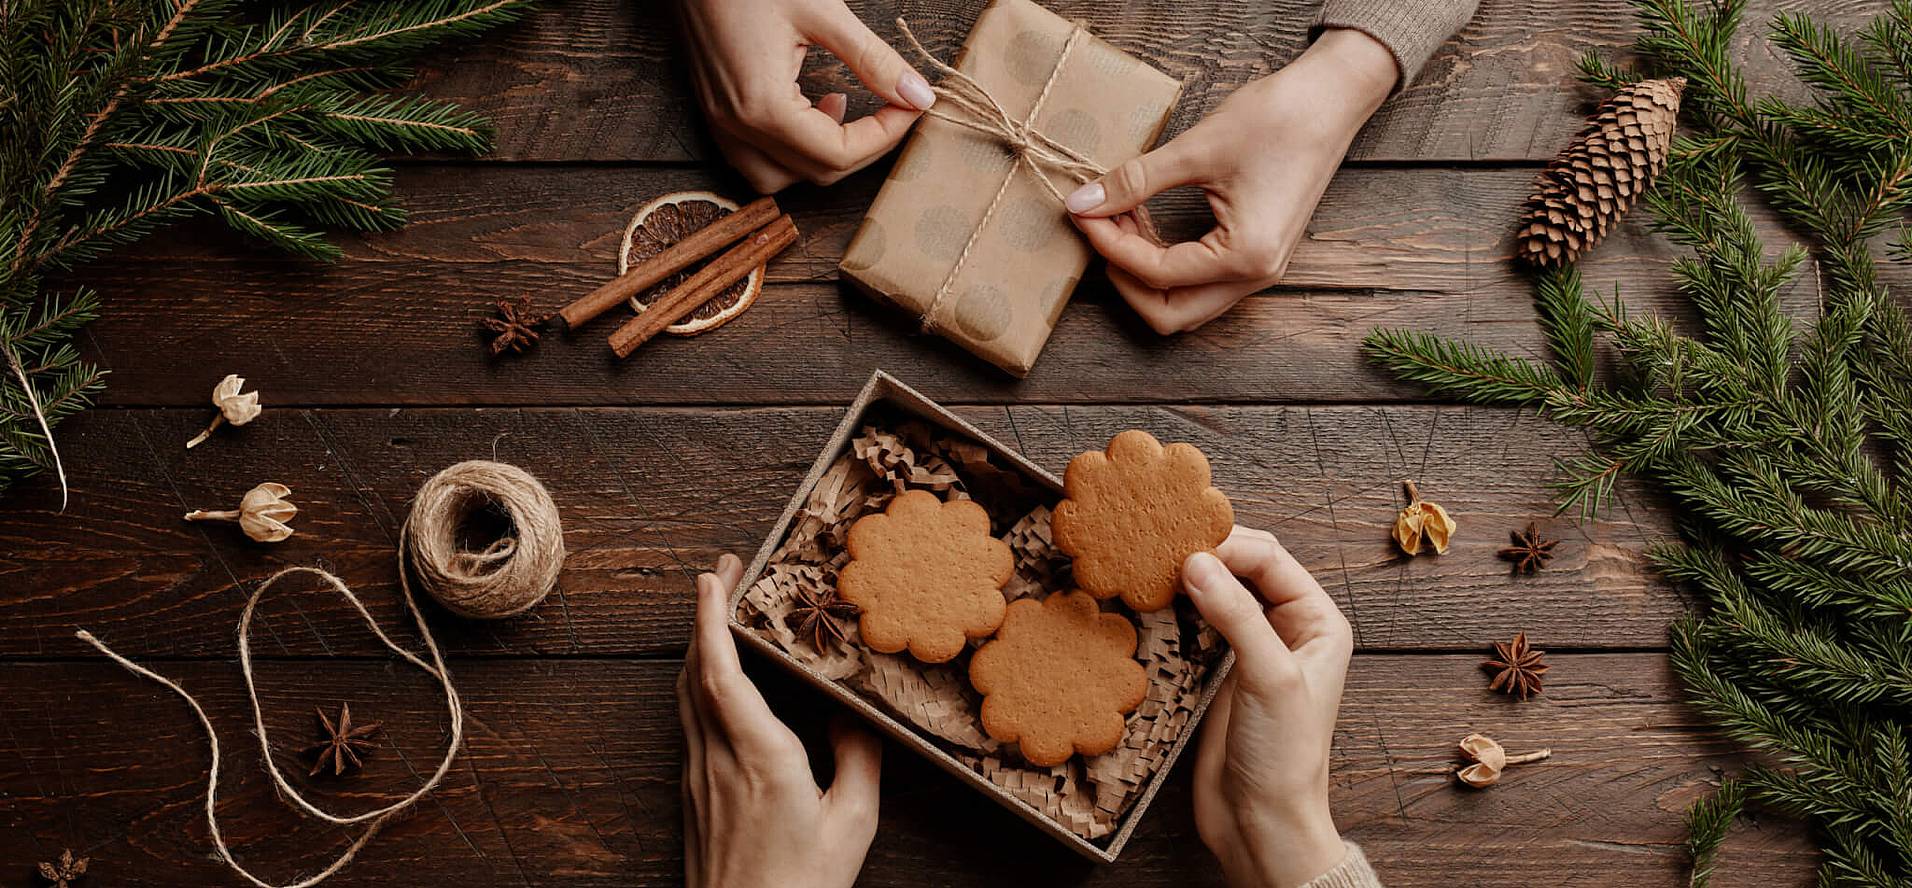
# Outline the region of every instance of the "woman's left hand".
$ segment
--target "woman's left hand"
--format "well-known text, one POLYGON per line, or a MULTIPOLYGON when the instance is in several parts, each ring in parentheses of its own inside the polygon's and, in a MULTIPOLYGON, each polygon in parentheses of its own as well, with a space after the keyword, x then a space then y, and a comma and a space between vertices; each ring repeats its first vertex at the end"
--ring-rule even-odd
POLYGON ((773 714, 760 692, 743 672, 727 623, 728 594, 741 578, 742 563, 726 553, 714 571, 697 577, 696 626, 676 691, 688 755, 684 769, 686 886, 699 888, 849 888, 855 880, 876 832, 882 743, 841 715, 830 727, 835 753, 835 777, 827 791, 817 786, 803 743, 773 714))
POLYGON ((1067 204, 1092 246, 1108 260, 1110 277, 1119 292, 1153 329, 1164 334, 1193 330, 1229 310, 1239 299, 1279 282, 1317 204, 1357 132, 1390 93, 1399 75, 1393 56, 1382 43, 1356 30, 1328 29, 1301 56, 1282 70, 1241 87, 1204 120, 1160 148, 1127 162, 1069 195, 1067 204), (1162 190, 1196 184, 1206 192, 1218 224, 1198 240, 1163 247, 1139 230, 1128 213, 1162 190))

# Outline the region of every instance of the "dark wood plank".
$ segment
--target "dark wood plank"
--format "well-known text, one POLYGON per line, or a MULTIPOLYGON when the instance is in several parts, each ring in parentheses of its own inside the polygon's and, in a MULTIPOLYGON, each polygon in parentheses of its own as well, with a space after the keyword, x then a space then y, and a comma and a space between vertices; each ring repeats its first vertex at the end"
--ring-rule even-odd
MULTIPOLYGON (((1336 180, 1298 249, 1286 285, 1248 301, 1195 334, 1164 338, 1146 329, 1096 272, 1079 290, 1030 378, 1018 381, 835 282, 835 267, 881 176, 874 170, 827 191, 804 189, 784 197, 804 232, 803 241, 771 266, 772 287, 751 310, 724 329, 688 340, 665 336, 624 363, 612 362, 604 339, 616 325, 607 317, 570 338, 552 336, 528 357, 487 363, 474 326, 494 299, 528 294, 551 310, 609 278, 627 215, 657 193, 722 184, 700 173, 642 168, 457 168, 408 169, 402 185, 418 219, 401 233, 347 242, 351 257, 337 266, 312 266, 242 250, 224 231, 190 227, 85 274, 111 306, 86 340, 113 370, 106 402, 124 405, 199 405, 208 389, 206 360, 264 383, 270 401, 306 404, 413 404, 844 403, 874 368, 889 369, 949 402, 1213 401, 1314 402, 1420 399, 1421 393, 1371 368, 1358 352, 1361 338, 1377 324, 1427 329, 1531 355, 1546 354, 1524 274, 1509 262, 1513 220, 1532 180, 1527 169, 1349 170, 1336 180)), ((1618 286, 1635 310, 1688 315, 1666 269, 1677 249, 1644 232, 1644 214, 1629 222, 1584 265, 1590 286, 1605 294, 1618 286)), ((1165 226, 1187 231, 1206 218, 1199 197, 1183 194, 1163 206, 1165 226)), ((1802 317, 1817 310, 1809 275, 1787 297, 1802 317)), ((1791 239, 1763 212, 1761 225, 1775 246, 1791 239)), ((1912 287, 1912 267, 1885 268, 1891 283, 1912 287)))
MULTIPOLYGON (((427 94, 461 101, 490 115, 500 128, 495 159, 687 161, 716 157, 703 135, 700 111, 690 99, 680 36, 667 4, 592 0, 547 3, 524 24, 475 46, 455 48, 425 68, 420 80, 427 94)), ((1417 80, 1382 109, 1351 153, 1367 161, 1543 160, 1551 157, 1579 126, 1590 96, 1573 81, 1574 62, 1587 51, 1615 52, 1631 44, 1635 19, 1626 0, 1536 3, 1519 0, 1484 0, 1472 24, 1435 54, 1417 80)), ((1219 104, 1236 86, 1279 68, 1301 51, 1319 5, 1315 0, 1268 0, 1256 3, 1190 0, 1111 4, 1089 0, 1048 0, 1059 13, 1087 21, 1096 33, 1186 82, 1187 90, 1169 132, 1179 132, 1219 104)), ((903 14, 931 49, 947 59, 959 45, 985 0, 860 0, 851 4, 876 31, 897 44, 893 19, 903 14)), ((1773 10, 1808 5, 1786 0, 1758 0, 1752 4, 1739 50, 1755 59, 1755 87, 1766 89, 1785 83, 1784 68, 1755 46, 1773 10)), ((805 84, 811 96, 834 90, 861 92, 841 67, 814 54, 805 84)), ((1885 7, 1883 0, 1815 4, 1837 25, 1860 24, 1885 7)))
MULTIPOLYGON (((1709 732, 1683 704, 1659 654, 1556 655, 1547 694, 1521 706, 1486 692, 1472 656, 1357 656, 1348 685, 1333 754, 1334 807, 1345 836, 1364 845, 1390 887, 1683 885, 1680 811, 1736 760, 1732 745, 1709 732), (1431 774, 1470 730, 1488 733, 1517 749, 1551 746, 1552 761, 1520 768, 1489 792, 1470 792, 1431 774)), ((442 788, 382 833, 332 885, 677 885, 680 875, 679 741, 672 692, 676 662, 479 660, 456 662, 452 670, 469 708, 469 748, 442 788)), ((202 818, 204 738, 183 701, 102 661, 0 664, 0 716, 9 744, 0 751, 0 855, 13 875, 69 846, 93 857, 92 880, 114 886, 237 884, 212 858, 202 818)), ((911 754, 892 746, 885 763, 882 827, 859 885, 1221 885, 1193 827, 1187 764, 1177 770, 1119 863, 1095 867, 911 754)), ((444 737, 443 706, 415 672, 382 662, 276 662, 260 664, 267 721, 281 750, 307 741, 314 707, 350 700, 355 715, 388 725, 363 777, 346 782, 299 780, 342 809, 364 810, 405 793, 435 765, 444 737)), ((310 873, 346 842, 345 833, 298 820, 274 798, 258 762, 236 665, 227 663, 155 663, 206 702, 230 757, 222 778, 222 823, 242 859, 276 880, 310 873)), ((1720 877, 1727 884, 1808 885, 1813 856, 1795 824, 1771 819, 1741 832, 1728 847, 1720 877)), ((813 741, 828 705, 819 695, 754 663, 776 708, 813 741)))
MULTIPOLYGON (((179 446, 207 419, 201 410, 97 410, 62 428, 74 504, 61 516, 53 483, 43 477, 9 494, 0 522, 0 656, 64 656, 85 652, 69 633, 83 625, 141 655, 229 656, 233 621, 252 584, 285 565, 328 564, 397 621, 392 542, 414 491, 427 476, 460 459, 496 458, 527 467, 551 487, 566 524, 569 555, 561 592, 524 618, 493 624, 440 619, 449 647, 467 653, 587 655, 676 652, 684 642, 690 578, 724 551, 753 555, 842 413, 840 408, 509 410, 305 410, 269 406, 262 417, 189 453, 179 446), (299 509, 294 538, 274 547, 249 543, 231 527, 179 521, 188 508, 229 508, 249 486, 269 479, 288 484, 299 509)), ((1654 499, 1630 488, 1602 521, 1580 526, 1565 518, 1549 524, 1565 542, 1551 570, 1515 581, 1494 554, 1511 529, 1548 514, 1554 460, 1575 453, 1576 438, 1529 414, 1455 407, 1063 407, 964 408, 958 412, 1057 472, 1070 457, 1134 426, 1203 447, 1244 523, 1276 531, 1349 613, 1363 649, 1472 649, 1524 629, 1542 643, 1639 648, 1663 645, 1665 626, 1684 606, 1642 563, 1639 550, 1670 531, 1654 499), (1455 513, 1463 527, 1449 555, 1404 560, 1387 540, 1405 477, 1455 513)), ((328 594, 304 593, 268 600, 257 644, 272 654, 370 653, 352 611, 328 594)))

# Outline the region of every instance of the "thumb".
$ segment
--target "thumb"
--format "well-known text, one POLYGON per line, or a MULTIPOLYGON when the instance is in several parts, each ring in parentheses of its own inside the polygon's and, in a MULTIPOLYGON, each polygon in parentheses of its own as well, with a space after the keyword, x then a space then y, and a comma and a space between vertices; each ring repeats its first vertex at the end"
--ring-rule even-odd
POLYGON ((1270 624, 1258 599, 1228 569, 1214 554, 1201 552, 1190 556, 1183 566, 1183 581, 1189 595, 1204 619, 1217 629, 1235 650, 1245 689, 1277 687, 1299 677, 1299 668, 1292 653, 1270 624))
POLYGON ((1066 198, 1065 203, 1070 213, 1092 217, 1107 217, 1132 210, 1159 192, 1200 181, 1202 168, 1187 145, 1188 133, 1156 149, 1124 162, 1097 180, 1084 184, 1066 198))
POLYGON ((859 834, 874 835, 879 807, 882 743, 875 734, 854 724, 847 716, 840 714, 832 719, 829 730, 835 761, 835 776, 825 796, 825 805, 833 816, 843 818, 843 827, 859 834))
POLYGON ((816 20, 809 23, 807 36, 846 64, 862 84, 890 104, 917 111, 925 110, 935 103, 935 97, 927 80, 906 62, 896 50, 878 36, 841 2, 824 4, 816 20))

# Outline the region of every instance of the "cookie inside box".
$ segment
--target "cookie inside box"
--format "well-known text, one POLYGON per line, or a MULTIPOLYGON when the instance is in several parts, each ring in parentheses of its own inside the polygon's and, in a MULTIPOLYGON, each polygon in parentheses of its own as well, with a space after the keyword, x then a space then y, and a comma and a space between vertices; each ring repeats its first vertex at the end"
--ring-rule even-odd
POLYGON ((884 654, 868 649, 859 638, 856 616, 815 605, 833 600, 839 571, 849 560, 845 544, 851 525, 863 515, 882 511, 899 492, 924 489, 946 499, 972 499, 990 515, 991 531, 1010 546, 1016 570, 1002 592, 1009 601, 1071 590, 1070 560, 1051 543, 1049 514, 1061 495, 977 442, 881 401, 869 406, 845 448, 819 477, 759 576, 738 601, 737 621, 800 663, 910 725, 953 758, 1078 836, 1091 841, 1112 836, 1161 767, 1198 710, 1206 680, 1226 652, 1220 635, 1201 621, 1185 597, 1163 610, 1139 615, 1115 601, 1102 602, 1102 610, 1131 619, 1138 633, 1136 656, 1150 679, 1146 699, 1127 717, 1124 739, 1112 752, 1090 758, 1078 755, 1056 767, 1036 768, 985 733, 980 722, 981 698, 968 683, 968 663, 980 639, 950 663, 924 664, 904 653, 884 654))

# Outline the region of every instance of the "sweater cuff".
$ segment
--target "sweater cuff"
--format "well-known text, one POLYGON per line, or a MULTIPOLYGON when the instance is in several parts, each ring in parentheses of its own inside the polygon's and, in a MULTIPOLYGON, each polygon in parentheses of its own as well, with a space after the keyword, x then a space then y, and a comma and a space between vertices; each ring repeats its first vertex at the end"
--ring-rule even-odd
POLYGON ((1325 28, 1347 28, 1365 33, 1387 47, 1396 61, 1399 73, 1395 91, 1403 89, 1415 78, 1422 66, 1440 45, 1463 27, 1474 14, 1478 0, 1422 0, 1418 3, 1399 0, 1326 0, 1310 33, 1317 36, 1325 28))
POLYGON ((1353 843, 1344 841, 1348 855, 1333 869, 1303 884, 1300 888, 1383 888, 1359 847, 1353 843))

